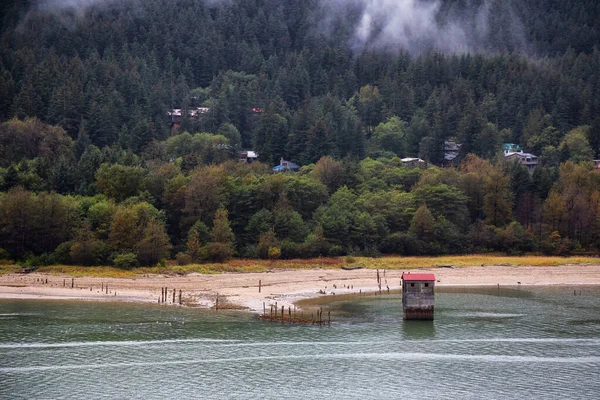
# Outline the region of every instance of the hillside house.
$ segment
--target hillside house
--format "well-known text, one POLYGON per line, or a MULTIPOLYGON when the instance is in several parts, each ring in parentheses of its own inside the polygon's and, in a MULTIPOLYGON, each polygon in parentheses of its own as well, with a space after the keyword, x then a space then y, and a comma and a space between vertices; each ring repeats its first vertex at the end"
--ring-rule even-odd
POLYGON ((444 157, 443 166, 451 166, 455 165, 458 156, 460 152, 461 145, 453 141, 444 141, 444 157))
POLYGON ((241 163, 251 163, 257 160, 258 158, 258 154, 251 150, 247 150, 249 151, 243 151, 238 154, 238 161, 241 163))
POLYGON ((207 107, 194 107, 185 111, 181 109, 172 109, 166 112, 170 119, 170 126, 172 134, 178 131, 184 118, 187 112, 187 117, 194 118, 199 118, 211 109, 207 107))
POLYGON ((427 164, 426 163, 425 161, 419 158, 402 158, 401 161, 404 166, 411 167, 423 167, 427 164))
POLYGON ((503 147, 504 155, 506 160, 515 160, 526 166, 530 171, 535 169, 539 162, 538 157, 530 153, 525 153, 519 145, 511 143, 504 143, 503 147))
POLYGON ((292 171, 298 171, 300 167, 296 164, 290 161, 284 160, 282 157, 280 160, 280 164, 272 169, 275 173, 287 171, 289 170, 292 171))
POLYGON ((525 166, 531 171, 536 168, 539 162, 538 157, 530 153, 518 152, 513 153, 505 154, 505 159, 509 161, 515 160, 519 162, 525 166))

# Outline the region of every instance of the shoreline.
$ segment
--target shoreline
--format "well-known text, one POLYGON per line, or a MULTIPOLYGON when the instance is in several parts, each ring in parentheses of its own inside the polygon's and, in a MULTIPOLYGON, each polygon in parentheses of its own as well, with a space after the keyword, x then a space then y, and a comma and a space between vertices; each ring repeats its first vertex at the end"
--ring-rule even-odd
MULTIPOLYGON (((288 307, 294 305, 301 300, 378 291, 375 269, 348 270, 315 268, 296 270, 274 270, 266 272, 234 273, 224 273, 216 275, 193 273, 186 275, 149 275, 132 278, 112 278, 78 277, 40 273, 0 275, 0 299, 24 299, 90 301, 118 301, 144 303, 160 303, 162 288, 167 288, 167 300, 161 304, 179 306, 179 294, 181 290, 182 306, 214 308, 219 298, 219 309, 247 310, 256 313, 263 312, 263 302, 268 309, 270 304, 288 307), (175 289, 175 303, 172 295, 175 289)), ((507 287, 530 286, 589 286, 600 285, 600 264, 573 264, 558 266, 519 266, 493 265, 447 268, 433 268, 411 269, 411 273, 435 273, 438 287, 457 287, 496 286, 507 287)), ((400 287, 400 277, 403 270, 380 270, 382 292, 387 292, 387 288, 396 292, 400 287)))

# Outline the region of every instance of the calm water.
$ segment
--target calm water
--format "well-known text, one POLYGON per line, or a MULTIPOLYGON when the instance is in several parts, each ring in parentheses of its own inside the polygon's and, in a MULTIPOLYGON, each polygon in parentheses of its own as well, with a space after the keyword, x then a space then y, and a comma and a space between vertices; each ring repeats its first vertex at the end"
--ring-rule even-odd
POLYGON ((573 296, 573 287, 507 290, 473 290, 436 294, 436 322, 403 322, 398 296, 385 296, 333 304, 335 322, 329 327, 279 325, 261 322, 251 315, 145 305, 92 303, 24 301, 0 301, 0 399, 115 398, 167 399, 208 398, 328 398, 385 398, 588 399, 600 397, 600 288, 580 288, 583 295, 573 296))

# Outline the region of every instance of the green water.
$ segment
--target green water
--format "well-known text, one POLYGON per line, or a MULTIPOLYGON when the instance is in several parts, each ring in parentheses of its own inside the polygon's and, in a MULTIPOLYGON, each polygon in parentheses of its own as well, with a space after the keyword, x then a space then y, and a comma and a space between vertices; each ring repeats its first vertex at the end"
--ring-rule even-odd
POLYGON ((351 398, 512 399, 591 399, 600 397, 600 288, 577 288, 577 297, 570 286, 508 290, 459 290, 436 294, 436 320, 432 322, 403 322, 399 296, 381 296, 331 304, 334 323, 330 327, 282 325, 259 321, 250 314, 135 304, 37 301, 0 301, 0 399, 117 398, 121 399, 258 398, 281 399, 351 398))

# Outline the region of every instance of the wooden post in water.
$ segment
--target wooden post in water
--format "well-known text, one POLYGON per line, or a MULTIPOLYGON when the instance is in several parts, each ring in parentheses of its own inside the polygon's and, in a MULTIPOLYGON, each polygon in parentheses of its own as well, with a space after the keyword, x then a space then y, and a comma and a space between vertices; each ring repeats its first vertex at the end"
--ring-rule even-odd
POLYGON ((63 287, 66 287, 66 279, 63 279, 63 287))
POLYGON ((101 292, 105 291, 104 290, 104 284, 102 281, 101 292))
POLYGON ((289 322, 291 325, 292 321, 291 306, 288 307, 288 312, 289 322))
POLYGON ((319 324, 321 327, 322 323, 322 313, 323 311, 322 306, 319 311, 319 324))
POLYGON ((259 287, 258 285, 259 289, 259 293, 261 293, 261 280, 259 280, 259 287))
POLYGON ((264 301, 263 304, 263 316, 266 315, 266 305, 264 301))
POLYGON ((218 310, 219 298, 219 296, 217 292, 215 307, 216 310, 218 310))
POLYGON ((108 290, 109 292, 108 287, 108 283, 105 287, 106 290, 106 294, 108 294, 108 290))
POLYGON ((72 278, 72 286, 70 287, 74 288, 74 278, 72 278))
POLYGON ((175 304, 176 291, 175 287, 173 290, 172 303, 175 304))
POLYGON ((332 325, 331 324, 331 321, 330 310, 328 310, 328 326, 332 325))
POLYGON ((281 322, 283 325, 284 321, 284 305, 282 305, 281 310, 281 322))
POLYGON ((179 305, 182 305, 182 291, 180 288, 179 293, 179 305))

